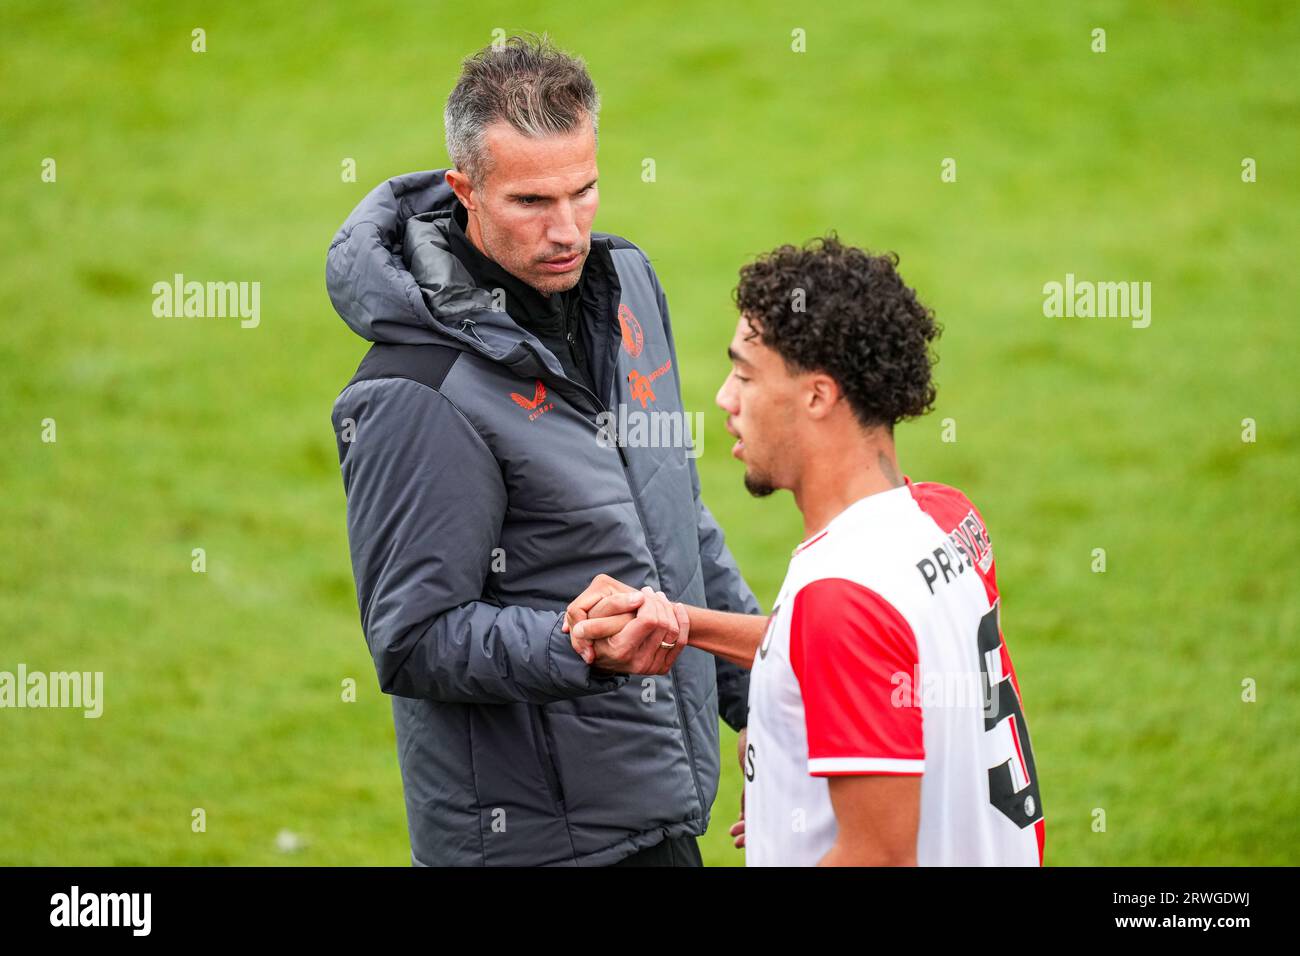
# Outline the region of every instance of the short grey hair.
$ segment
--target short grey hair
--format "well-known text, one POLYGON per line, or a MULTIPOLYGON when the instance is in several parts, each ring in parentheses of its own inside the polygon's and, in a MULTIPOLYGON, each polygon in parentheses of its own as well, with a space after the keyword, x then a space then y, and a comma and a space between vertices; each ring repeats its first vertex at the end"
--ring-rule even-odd
POLYGON ((484 141, 485 130, 495 122, 505 121, 524 136, 537 137, 574 132, 586 120, 598 136, 599 95, 582 59, 570 56, 552 45, 548 37, 529 34, 513 36, 488 46, 465 59, 459 80, 448 98, 444 114, 447 151, 457 169, 466 174, 476 185, 489 170, 484 141))

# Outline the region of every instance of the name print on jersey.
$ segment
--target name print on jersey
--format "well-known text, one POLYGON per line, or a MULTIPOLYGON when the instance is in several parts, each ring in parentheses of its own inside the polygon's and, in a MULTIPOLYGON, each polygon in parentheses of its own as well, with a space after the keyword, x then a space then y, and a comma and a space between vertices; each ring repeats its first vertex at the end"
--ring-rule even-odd
POLYGON ((987 572, 992 562, 992 549, 987 530, 978 514, 972 508, 951 531, 943 547, 933 551, 933 559, 927 557, 916 563, 931 595, 935 594, 935 586, 942 574, 944 584, 955 578, 968 567, 978 566, 981 572, 987 572))

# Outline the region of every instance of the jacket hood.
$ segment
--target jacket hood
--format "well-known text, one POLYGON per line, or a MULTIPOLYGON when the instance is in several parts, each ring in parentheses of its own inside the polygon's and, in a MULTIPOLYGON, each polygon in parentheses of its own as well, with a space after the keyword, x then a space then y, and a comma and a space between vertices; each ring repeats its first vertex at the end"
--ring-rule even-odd
POLYGON ((493 309, 492 293, 477 286, 466 269, 450 251, 446 230, 458 201, 443 177, 446 170, 430 170, 394 177, 375 188, 358 204, 334 236, 327 255, 326 284, 334 308, 354 332, 370 342, 403 344, 443 344, 478 353, 513 366, 523 359, 523 344, 538 342, 503 311, 493 309))

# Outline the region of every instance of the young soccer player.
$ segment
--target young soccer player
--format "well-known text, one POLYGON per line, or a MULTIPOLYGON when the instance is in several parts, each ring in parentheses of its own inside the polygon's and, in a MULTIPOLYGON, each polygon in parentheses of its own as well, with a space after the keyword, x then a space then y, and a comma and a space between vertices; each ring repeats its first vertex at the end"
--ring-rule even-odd
MULTIPOLYGON (((751 666, 748 726, 741 742, 745 785, 744 819, 732 828, 751 865, 1041 865, 1044 839, 1043 806, 1018 685, 1002 635, 993 548, 982 516, 962 492, 942 484, 912 481, 901 475, 894 444, 894 425, 927 412, 935 399, 930 346, 940 332, 932 315, 896 272, 896 260, 844 245, 832 236, 800 248, 784 246, 744 267, 736 295, 741 316, 728 350, 733 368, 718 394, 751 494, 791 490, 806 526, 769 619, 689 607, 689 645, 751 666)), ((643 599, 606 577, 570 607, 572 620, 592 616, 574 629, 575 649, 617 625, 601 615, 628 614, 643 599)))

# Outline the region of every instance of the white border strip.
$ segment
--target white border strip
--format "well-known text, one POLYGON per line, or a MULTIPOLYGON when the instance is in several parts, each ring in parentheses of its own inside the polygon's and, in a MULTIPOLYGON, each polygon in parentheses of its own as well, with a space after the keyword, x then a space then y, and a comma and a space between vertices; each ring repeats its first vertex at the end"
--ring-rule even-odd
POLYGON ((808 762, 808 773, 815 775, 823 773, 869 773, 876 772, 919 774, 924 772, 924 759, 877 758, 861 757, 835 757, 833 758, 810 758, 808 762))

